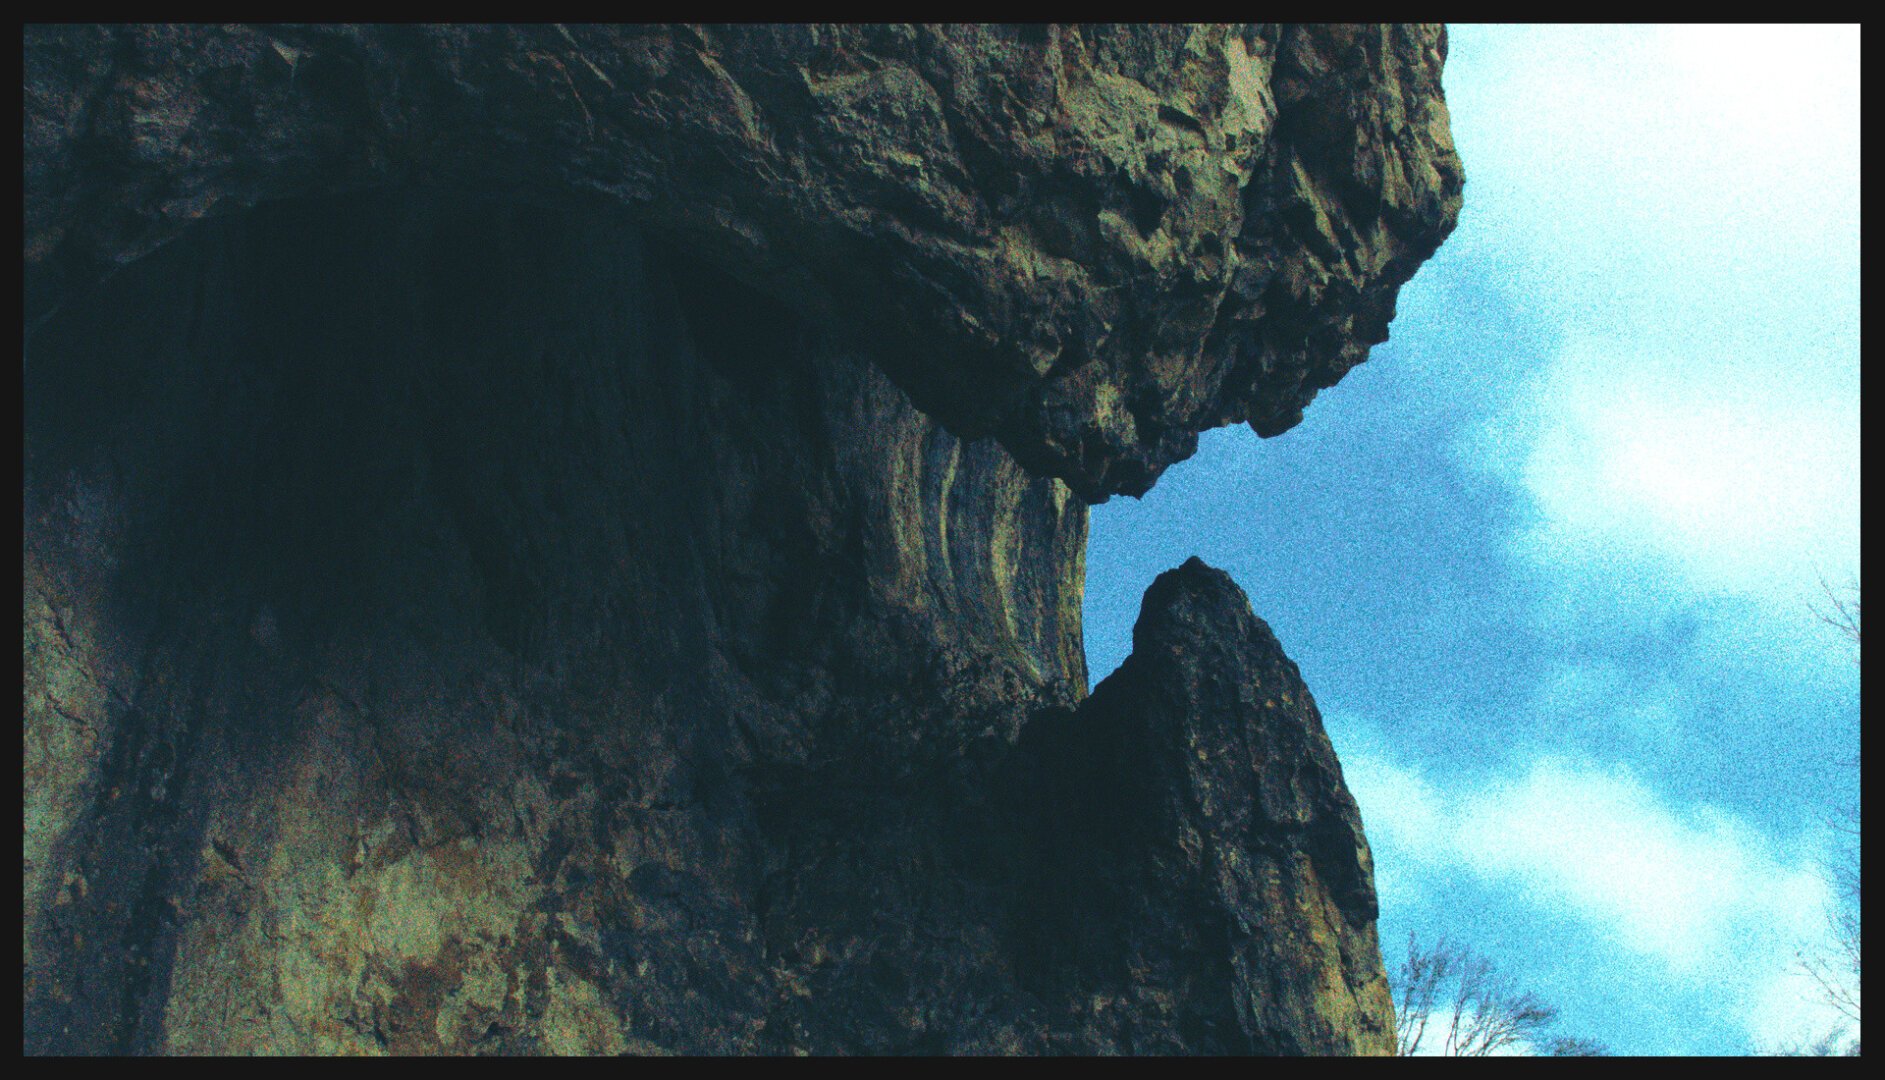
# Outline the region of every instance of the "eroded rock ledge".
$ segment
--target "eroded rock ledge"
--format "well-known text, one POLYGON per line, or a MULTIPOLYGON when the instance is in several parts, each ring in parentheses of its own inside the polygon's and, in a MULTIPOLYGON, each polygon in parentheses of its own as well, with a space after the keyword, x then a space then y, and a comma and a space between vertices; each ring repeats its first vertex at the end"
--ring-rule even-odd
POLYGON ((24 1045, 31 1052, 1386 1052, 1392 1045, 1365 840, 1306 688, 1229 578, 1193 562, 1149 590, 1130 662, 1087 698, 1079 625, 1087 500, 1143 489, 1208 426, 1243 419, 1274 433, 1384 334, 1395 290, 1451 226, 1460 188, 1439 91, 1438 29, 554 28, 28 28, 26 50, 24 1045))
POLYGON ((1030 469, 1060 477, 1087 500, 1143 491, 1208 428, 1245 420, 1265 436, 1293 427, 1305 405, 1385 339, 1397 290, 1453 227, 1462 185, 1439 81, 1446 39, 1439 27, 1269 27, 1237 27, 84 27, 36 28, 26 37, 26 249, 29 319, 199 220, 279 199, 409 183, 553 202, 584 192, 627 206, 696 255, 870 346, 872 357, 922 408, 965 437, 993 434, 1030 469))

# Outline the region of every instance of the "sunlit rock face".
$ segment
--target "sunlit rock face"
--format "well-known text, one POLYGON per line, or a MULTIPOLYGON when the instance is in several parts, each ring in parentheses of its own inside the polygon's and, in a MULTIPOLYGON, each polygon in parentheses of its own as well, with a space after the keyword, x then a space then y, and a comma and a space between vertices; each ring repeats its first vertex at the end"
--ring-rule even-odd
POLYGON ((1150 591, 1135 658, 1089 699, 1079 639, 1087 501, 1143 489, 1208 427, 1242 419, 1275 433, 1384 335, 1395 291, 1451 227, 1460 188, 1438 83, 1444 38, 1437 28, 549 28, 29 28, 26 40, 24 1023, 29 1052, 1379 1052, 1391 1046, 1365 841, 1306 690, 1227 577, 1189 564, 1150 591))

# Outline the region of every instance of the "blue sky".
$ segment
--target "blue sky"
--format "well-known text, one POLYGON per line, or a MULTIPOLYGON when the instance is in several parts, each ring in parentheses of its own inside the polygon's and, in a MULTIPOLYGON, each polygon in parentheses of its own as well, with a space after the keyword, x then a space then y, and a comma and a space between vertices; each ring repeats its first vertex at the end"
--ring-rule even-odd
POLYGON ((1086 652, 1096 681, 1124 659, 1143 588, 1192 553, 1232 573, 1304 671, 1337 746, 1375 850, 1385 952, 1392 963, 1410 930, 1465 940, 1563 1010, 1562 1028, 1634 1053, 1737 1053, 1823 1030, 1832 1020, 1795 967, 1795 951, 1821 942, 1838 811, 1856 805, 1859 675, 1851 650, 1811 614, 1822 580, 1857 580, 1859 568, 1859 33, 1857 27, 1453 27, 1444 85, 1468 179, 1459 230, 1404 291, 1390 342, 1310 407, 1297 430, 1267 441, 1240 427, 1212 432, 1143 499, 1117 498, 1094 510, 1088 561, 1086 652))

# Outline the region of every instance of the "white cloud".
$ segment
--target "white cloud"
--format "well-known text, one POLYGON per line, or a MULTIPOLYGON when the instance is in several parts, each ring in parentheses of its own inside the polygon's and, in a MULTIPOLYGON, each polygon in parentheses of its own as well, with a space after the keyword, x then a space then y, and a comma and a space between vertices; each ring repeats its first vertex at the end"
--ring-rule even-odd
MULTIPOLYGON (((1614 310, 1615 302, 1704 293, 1726 286, 1736 301, 1774 297, 1776 284, 1790 301, 1801 269, 1858 270, 1859 78, 1858 27, 1544 27, 1459 27, 1448 58, 1447 85, 1471 90, 1451 97, 1454 132, 1469 174, 1462 234, 1449 241, 1520 255, 1530 285, 1575 297, 1539 296, 1541 302, 1575 298, 1596 316, 1614 310), (1794 271, 1750 280, 1747 270, 1794 271)), ((1857 299, 1857 279, 1843 284, 1842 293, 1857 299)))
POLYGON ((1472 89, 1452 98, 1456 134, 1469 174, 1466 209, 1452 245, 1499 268, 1511 297, 1553 330, 1548 363, 1506 412, 1458 450, 1530 496, 1539 521, 1516 540, 1517 552, 1547 571, 1572 568, 1585 578, 1665 573, 1668 585, 1798 607, 1822 574, 1843 579, 1857 568, 1859 529, 1859 76, 1857 27, 1550 27, 1461 29, 1449 58, 1449 84, 1472 89))
POLYGON ((1806 887, 1820 882, 1812 865, 1785 866, 1765 855, 1759 842, 1725 816, 1706 808, 1678 815, 1627 776, 1544 759, 1520 776, 1497 781, 1461 800, 1453 850, 1477 875, 1497 880, 1547 906, 1568 907, 1612 935, 1624 948, 1660 960, 1674 974, 1692 978, 1740 951, 1740 937, 1754 924, 1806 936, 1823 918, 1823 897, 1806 887))
MULTIPOLYGON (((1436 386, 1484 378, 1500 411, 1454 446, 1457 456, 1523 495, 1529 513, 1509 541, 1543 621, 1559 639, 1589 643, 1667 643, 1663 677, 1571 655, 1529 705, 1541 731, 1572 727, 1616 756, 1694 744, 1698 711, 1727 685, 1757 687, 1775 671, 1843 687, 1858 677, 1807 611, 1824 579, 1856 578, 1859 558, 1859 79, 1857 27, 1460 27, 1448 56, 1449 103, 1469 182, 1460 227, 1429 271, 1470 283, 1436 305, 1433 319, 1470 328, 1475 297, 1518 318, 1493 326, 1510 362, 1478 346, 1423 361, 1436 386), (1509 345, 1514 326, 1538 331, 1531 345, 1509 345), (1533 373, 1512 394, 1505 370, 1533 373), (1601 701, 1601 718, 1577 713, 1601 701)), ((1823 1034, 1836 1020, 1797 971, 1796 951, 1826 943, 1825 834, 1774 837, 1723 809, 1747 793, 1721 791, 1717 806, 1673 803, 1630 771, 1581 759, 1565 750, 1462 779, 1401 756, 1363 725, 1331 722, 1373 846, 1384 912, 1458 903, 1469 891, 1499 898, 1499 911, 1536 910, 1543 926, 1581 925, 1608 967, 1588 977, 1655 1015, 1666 987, 1763 1046, 1823 1034)))
POLYGON ((1376 754, 1357 756, 1346 750, 1342 754, 1345 778, 1362 811, 1365 832, 1375 853, 1375 883, 1378 894, 1411 906, 1425 902, 1426 889, 1419 869, 1400 859, 1383 860, 1378 853, 1384 851, 1400 852, 1445 850, 1451 843, 1454 826, 1438 793, 1414 770, 1397 765, 1387 757, 1376 754))
POLYGON ((1860 534, 1859 406, 1857 398, 1799 398, 1795 387, 1781 393, 1763 383, 1716 374, 1619 344, 1586 341, 1565 348, 1517 406, 1481 433, 1471 456, 1516 482, 1529 494, 1539 517, 1514 540, 1518 551, 1538 564, 1601 571, 1610 561, 1665 564, 1676 580, 1695 592, 1746 597, 1797 609, 1825 574, 1839 580, 1856 569, 1860 534))
POLYGON ((1797 971, 1796 952, 1826 944, 1828 891, 1817 842, 1799 839, 1788 849, 1713 806, 1672 807, 1628 772, 1550 756, 1500 775, 1448 786, 1383 752, 1380 740, 1364 724, 1341 723, 1343 770, 1362 810, 1374 855, 1384 908, 1421 903, 1431 884, 1469 880, 1547 918, 1568 916, 1587 925, 1620 967, 1654 964, 1666 984, 1719 997, 1725 1015, 1741 1025, 1754 1045, 1770 1045, 1823 1032, 1834 1026, 1837 1016, 1818 1002, 1797 971))

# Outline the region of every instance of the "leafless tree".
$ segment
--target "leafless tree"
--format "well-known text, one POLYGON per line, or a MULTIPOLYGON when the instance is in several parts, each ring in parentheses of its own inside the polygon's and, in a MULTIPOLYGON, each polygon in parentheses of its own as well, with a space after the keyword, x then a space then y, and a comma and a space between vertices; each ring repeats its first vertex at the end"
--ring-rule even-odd
POLYGON ((1834 587, 1822 578, 1821 586, 1826 598, 1825 607, 1815 606, 1814 613, 1820 620, 1833 628, 1851 642, 1856 655, 1860 646, 1861 626, 1861 607, 1860 588, 1856 580, 1842 589, 1834 587))
POLYGON ((1551 1039, 1546 1045, 1546 1055, 1557 1057, 1577 1057, 1608 1056, 1611 1051, 1603 1044, 1595 1040, 1573 1036, 1562 1036, 1551 1039))
MULTIPOLYGON (((1846 811, 1834 826, 1849 837, 1849 846, 1830 872, 1836 899, 1829 916, 1831 944, 1818 950, 1804 950, 1798 955, 1802 969, 1813 979, 1824 1001, 1855 1027, 1860 1024, 1861 954, 1861 885, 1860 810, 1856 807, 1846 811)), ((1821 580, 1826 606, 1815 606, 1814 614, 1851 643, 1854 661, 1858 661, 1861 638, 1861 593, 1856 580, 1840 590, 1821 580)), ((1809 1053, 1859 1053, 1859 1039, 1846 1039, 1843 1032, 1835 1032, 1815 1043, 1809 1053)), ((1847 764, 1858 767, 1856 754, 1847 764)))
POLYGON ((1521 992, 1491 962, 1468 947, 1440 938, 1432 948, 1422 948, 1416 935, 1410 934, 1405 959, 1389 978, 1398 1017, 1399 1051, 1403 1056, 1418 1053, 1431 1032, 1438 1040, 1438 1052, 1445 1056, 1487 1056, 1502 1052, 1559 1056, 1602 1056, 1608 1049, 1591 1039, 1548 1035, 1559 1012, 1530 992, 1521 992))
POLYGON ((1852 855, 1834 869, 1834 877, 1842 893, 1829 916, 1832 941, 1829 946, 1817 952, 1802 952, 1801 966, 1817 985, 1824 1000, 1855 1026, 1860 1023, 1861 929, 1858 855, 1852 855))

